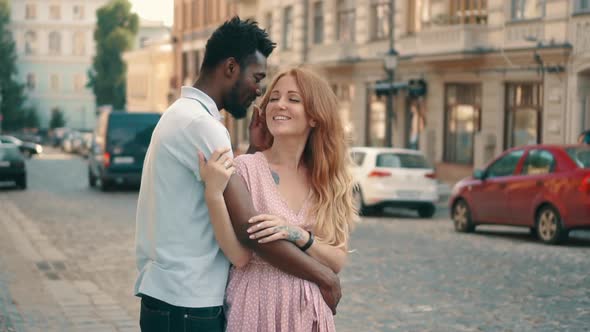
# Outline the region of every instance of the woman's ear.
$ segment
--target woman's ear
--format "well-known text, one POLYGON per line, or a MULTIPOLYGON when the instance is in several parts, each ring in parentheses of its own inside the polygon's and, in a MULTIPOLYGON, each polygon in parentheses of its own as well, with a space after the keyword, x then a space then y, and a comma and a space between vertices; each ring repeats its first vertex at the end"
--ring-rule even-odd
POLYGON ((311 127, 316 127, 317 124, 315 120, 310 120, 310 121, 309 123, 311 127))

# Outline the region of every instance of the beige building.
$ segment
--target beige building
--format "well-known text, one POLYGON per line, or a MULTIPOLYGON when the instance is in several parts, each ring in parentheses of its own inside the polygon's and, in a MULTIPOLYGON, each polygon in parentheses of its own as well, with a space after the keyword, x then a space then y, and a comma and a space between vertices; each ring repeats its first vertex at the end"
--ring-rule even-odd
POLYGON ((169 105, 170 93, 170 84, 173 73, 173 51, 169 36, 165 36, 157 39, 147 39, 142 41, 142 47, 131 51, 125 52, 123 58, 127 67, 127 81, 126 85, 127 93, 127 110, 130 112, 156 112, 163 113, 169 105))
MULTIPOLYGON (((581 129, 590 127, 590 1, 580 0, 396 0, 395 5, 394 25, 395 49, 401 54, 394 81, 402 83, 422 79, 427 83, 427 92, 424 97, 414 96, 407 88, 397 91, 394 104, 393 143, 399 147, 419 147, 436 164, 443 178, 453 181, 479 167, 506 148, 524 144, 573 142, 581 129)), ((274 72, 285 67, 303 64, 319 71, 329 80, 341 101, 341 111, 356 145, 383 145, 385 141, 386 98, 375 93, 375 83, 386 78, 383 59, 389 47, 390 24, 389 13, 392 0, 238 0, 239 16, 255 18, 269 31, 279 47, 269 60, 274 72)))

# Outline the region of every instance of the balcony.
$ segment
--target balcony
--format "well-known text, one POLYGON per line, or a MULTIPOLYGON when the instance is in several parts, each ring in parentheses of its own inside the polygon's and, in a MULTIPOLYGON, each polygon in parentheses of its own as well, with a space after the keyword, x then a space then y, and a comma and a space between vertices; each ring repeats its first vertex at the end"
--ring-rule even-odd
POLYGON ((309 51, 308 59, 310 64, 331 63, 351 62, 359 59, 358 46, 354 42, 344 41, 341 42, 337 41, 328 45, 323 44, 317 45, 312 45, 309 51))
POLYGON ((526 20, 524 21, 513 21, 506 24, 504 35, 504 47, 508 48, 531 47, 531 40, 536 40, 541 41, 545 39, 545 26, 541 20, 526 20))
POLYGON ((475 24, 471 25, 466 24, 464 25, 458 25, 438 26, 427 29, 410 36, 402 37, 398 42, 398 49, 402 54, 431 55, 457 53, 474 50, 480 48, 485 48, 489 47, 488 34, 488 26, 475 24))

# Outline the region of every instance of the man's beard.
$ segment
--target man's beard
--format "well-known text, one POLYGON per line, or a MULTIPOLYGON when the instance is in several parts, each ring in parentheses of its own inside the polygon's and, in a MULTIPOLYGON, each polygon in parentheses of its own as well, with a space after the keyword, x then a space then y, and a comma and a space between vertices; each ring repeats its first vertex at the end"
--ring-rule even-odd
POLYGON ((240 100, 239 92, 241 85, 239 81, 234 84, 231 90, 229 97, 225 105, 225 110, 231 114, 235 119, 240 119, 245 118, 247 114, 248 108, 241 104, 239 100, 240 100))

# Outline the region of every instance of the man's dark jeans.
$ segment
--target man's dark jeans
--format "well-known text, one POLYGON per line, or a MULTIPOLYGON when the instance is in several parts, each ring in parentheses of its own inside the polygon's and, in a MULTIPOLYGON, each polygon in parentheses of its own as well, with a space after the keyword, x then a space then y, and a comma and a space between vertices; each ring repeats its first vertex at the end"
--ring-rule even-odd
POLYGON ((140 317, 140 327, 142 332, 223 332, 225 327, 225 316, 222 306, 201 308, 187 308, 174 306, 146 295, 142 295, 140 317))

